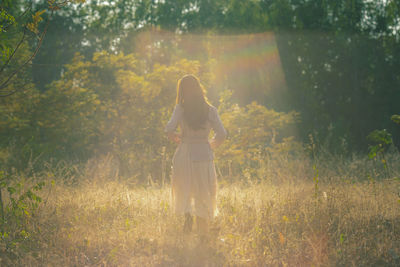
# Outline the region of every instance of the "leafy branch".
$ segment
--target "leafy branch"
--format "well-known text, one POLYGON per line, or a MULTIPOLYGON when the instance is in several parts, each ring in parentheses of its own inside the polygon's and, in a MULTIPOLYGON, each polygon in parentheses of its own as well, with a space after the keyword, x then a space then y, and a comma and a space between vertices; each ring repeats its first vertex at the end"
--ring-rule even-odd
MULTIPOLYGON (((32 20, 24 25, 23 26, 22 35, 10 54, 7 46, 0 43, 0 47, 2 54, 6 59, 4 63, 0 68, 0 97, 4 97, 11 96, 22 88, 10 90, 7 88, 13 79, 19 73, 35 58, 41 46, 48 29, 51 20, 55 11, 59 10, 70 2, 80 2, 82 3, 86 0, 66 0, 62 1, 50 0, 46 3, 48 4, 47 9, 36 11, 32 16, 32 20), (33 51, 27 59, 17 65, 11 73, 6 73, 5 70, 10 67, 12 60, 16 55, 24 42, 28 40, 29 32, 33 33, 37 38, 37 44, 33 51), (43 20, 42 15, 47 11, 51 12, 42 31, 38 29, 39 25, 43 20)), ((30 8, 24 12, 16 19, 12 15, 8 13, 4 7, 0 7, 0 31, 2 34, 6 34, 11 26, 15 26, 18 24, 18 20, 23 18, 26 14, 31 12, 30 8)))
POLYGON ((395 123, 399 125, 400 125, 400 115, 392 115, 391 120, 395 123))

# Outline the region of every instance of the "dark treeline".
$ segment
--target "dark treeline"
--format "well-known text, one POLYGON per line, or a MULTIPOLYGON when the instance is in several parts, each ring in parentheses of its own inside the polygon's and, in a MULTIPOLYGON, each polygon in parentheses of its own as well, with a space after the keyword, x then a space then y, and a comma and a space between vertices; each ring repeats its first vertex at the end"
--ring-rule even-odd
MULTIPOLYGON (((283 83, 270 82, 274 79, 271 66, 247 69, 246 80, 235 72, 217 73, 224 76, 223 82, 211 78, 207 84, 211 93, 210 97, 215 100, 224 89, 232 90, 235 101, 245 105, 255 100, 269 108, 282 112, 297 111, 300 115, 298 130, 300 140, 307 141, 311 133, 319 143, 325 143, 333 152, 358 151, 365 152, 368 147, 367 134, 376 129, 385 129, 392 134, 396 145, 400 144, 400 127, 391 121, 390 116, 400 113, 400 1, 328 0, 253 0, 249 1, 233 0, 189 0, 141 1, 127 0, 105 1, 88 0, 84 3, 68 5, 54 14, 42 46, 27 73, 31 73, 33 86, 40 92, 47 92, 68 70, 65 64, 71 64, 76 52, 89 62, 97 52, 106 51, 112 54, 122 52, 126 55, 134 53, 141 63, 142 75, 151 72, 156 64, 170 65, 179 58, 208 62, 212 59, 223 60, 226 55, 240 54, 241 50, 229 51, 229 46, 247 38, 255 41, 255 45, 248 45, 247 50, 256 54, 263 45, 276 44, 282 76, 283 83), (232 39, 231 43, 224 43, 222 48, 217 45, 224 37, 232 39)), ((2 130, 2 145, 7 146, 16 134, 15 130, 2 130)), ((15 1, 9 11, 17 16, 26 5, 25 1, 15 1)), ((39 10, 46 5, 46 1, 34 1, 33 10, 39 10)), ((29 116, 42 116, 40 112, 29 116)), ((39 130, 39 136, 45 134, 39 130)))

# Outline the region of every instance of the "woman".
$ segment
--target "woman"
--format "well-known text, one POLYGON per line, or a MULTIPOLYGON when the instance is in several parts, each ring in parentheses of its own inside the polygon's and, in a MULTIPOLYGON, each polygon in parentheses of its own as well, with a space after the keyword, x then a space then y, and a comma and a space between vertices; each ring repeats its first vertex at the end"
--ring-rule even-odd
POLYGON ((193 75, 186 75, 178 81, 176 104, 172 116, 165 129, 168 135, 169 139, 179 144, 174 155, 172 162, 172 189, 173 203, 177 214, 185 215, 184 231, 189 232, 192 230, 193 216, 196 216, 197 227, 201 234, 206 234, 208 231, 208 221, 214 218, 217 211, 216 204, 217 182, 212 150, 219 146, 226 139, 226 132, 217 113, 217 109, 208 103, 204 90, 198 79, 193 75), (211 127, 214 130, 215 134, 211 140, 208 140, 211 127), (181 128, 181 134, 175 133, 178 126, 181 128))

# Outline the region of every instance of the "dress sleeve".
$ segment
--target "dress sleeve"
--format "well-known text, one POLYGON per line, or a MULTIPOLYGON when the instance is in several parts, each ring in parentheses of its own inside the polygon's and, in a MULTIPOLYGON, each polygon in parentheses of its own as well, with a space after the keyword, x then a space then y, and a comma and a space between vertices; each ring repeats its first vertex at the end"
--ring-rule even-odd
POLYGON ((216 145, 218 145, 224 141, 226 139, 227 133, 223 126, 223 125, 219 116, 218 113, 217 109, 215 107, 211 107, 210 118, 211 125, 215 133, 215 134, 212 140, 218 144, 216 145))
POLYGON ((178 125, 178 123, 182 116, 183 111, 181 106, 178 104, 177 104, 174 109, 173 113, 165 128, 165 131, 166 133, 173 132, 175 131, 178 125))

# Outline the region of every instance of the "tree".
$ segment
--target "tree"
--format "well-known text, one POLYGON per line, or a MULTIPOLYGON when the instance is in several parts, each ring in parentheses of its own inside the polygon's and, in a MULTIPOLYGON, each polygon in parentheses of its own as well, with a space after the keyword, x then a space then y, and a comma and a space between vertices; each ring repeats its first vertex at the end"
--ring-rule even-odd
POLYGON ((256 172, 261 169, 259 165, 279 155, 286 155, 293 153, 301 152, 301 145, 293 139, 290 134, 285 133, 290 126, 297 122, 299 118, 299 114, 293 111, 288 113, 280 112, 268 108, 255 102, 253 102, 245 106, 241 106, 236 103, 231 103, 232 92, 228 90, 222 93, 220 99, 219 111, 222 122, 228 133, 228 138, 217 151, 218 166, 227 174, 232 178, 237 174, 241 175, 245 172, 259 179, 266 179, 262 175, 258 175, 256 172))

